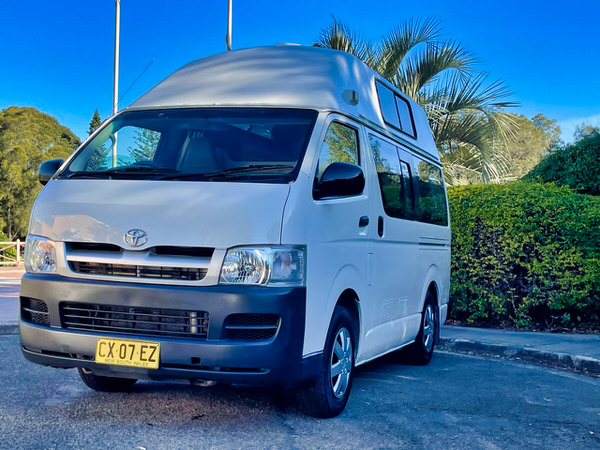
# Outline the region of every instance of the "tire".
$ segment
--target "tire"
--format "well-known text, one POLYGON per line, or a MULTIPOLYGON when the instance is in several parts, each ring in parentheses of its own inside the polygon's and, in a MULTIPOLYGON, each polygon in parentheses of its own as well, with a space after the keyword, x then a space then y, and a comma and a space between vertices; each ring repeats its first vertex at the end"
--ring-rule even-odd
POLYGON ((428 292, 425 299, 424 309, 422 313, 420 330, 416 338, 415 342, 406 347, 405 355, 410 363, 416 365, 427 365, 432 358, 434 349, 437 330, 439 326, 435 305, 435 299, 432 293, 428 292))
POLYGON ((320 418, 330 418, 339 415, 344 409, 348 401, 352 385, 354 373, 355 343, 355 329, 351 316, 345 308, 339 306, 335 308, 330 327, 328 331, 324 352, 324 365, 318 378, 301 389, 298 393, 298 398, 301 408, 309 415, 320 418))
POLYGON ((96 391, 105 392, 130 392, 137 380, 135 379, 123 378, 94 375, 91 371, 82 368, 78 368, 79 375, 86 386, 96 391))

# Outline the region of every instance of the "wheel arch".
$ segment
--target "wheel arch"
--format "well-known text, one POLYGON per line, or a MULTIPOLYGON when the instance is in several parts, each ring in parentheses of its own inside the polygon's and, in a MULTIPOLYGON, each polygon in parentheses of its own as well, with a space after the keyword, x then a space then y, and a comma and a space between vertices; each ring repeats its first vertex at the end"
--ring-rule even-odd
POLYGON ((441 318, 440 311, 440 307, 442 298, 441 291, 441 282, 442 282, 438 267, 435 265, 431 265, 427 272, 423 286, 422 294, 421 295, 420 310, 423 311, 426 299, 429 292, 434 298, 434 312, 438 326, 436 327, 435 338, 435 344, 438 344, 440 339, 441 318))
POLYGON ((360 343, 361 321, 360 301, 358 294, 353 289, 349 288, 342 292, 337 301, 336 306, 344 307, 350 314, 354 327, 353 331, 356 343, 354 347, 355 358, 358 353, 358 348, 360 343))
POLYGON ((355 337, 358 346, 361 341, 360 337, 362 316, 359 299, 362 297, 360 284, 356 281, 361 279, 361 273, 354 265, 344 265, 337 273, 326 291, 314 283, 307 288, 307 312, 305 321, 306 325, 305 331, 303 357, 323 352, 328 330, 331 324, 335 308, 339 305, 344 306, 349 312, 356 324, 355 337))

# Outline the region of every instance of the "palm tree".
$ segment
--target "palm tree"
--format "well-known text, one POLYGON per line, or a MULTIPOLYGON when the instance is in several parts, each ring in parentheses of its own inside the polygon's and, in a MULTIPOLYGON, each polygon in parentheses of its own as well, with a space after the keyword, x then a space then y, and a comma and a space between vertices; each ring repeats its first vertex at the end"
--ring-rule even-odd
POLYGON ((511 95, 502 81, 487 82, 488 75, 476 70, 477 59, 459 43, 440 39, 440 22, 435 19, 406 21, 374 44, 362 37, 334 18, 333 23, 323 29, 315 46, 345 51, 358 57, 423 107, 429 119, 432 131, 444 163, 446 179, 450 184, 493 181, 501 180, 506 167, 502 150, 505 139, 513 133, 515 124, 503 108, 518 106, 514 103, 505 99, 511 95))

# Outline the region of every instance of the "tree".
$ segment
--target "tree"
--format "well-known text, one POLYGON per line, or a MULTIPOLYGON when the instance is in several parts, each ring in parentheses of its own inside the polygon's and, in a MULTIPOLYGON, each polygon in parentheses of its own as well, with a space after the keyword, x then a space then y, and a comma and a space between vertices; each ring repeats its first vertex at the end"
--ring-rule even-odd
POLYGON ((152 161, 158 145, 161 135, 161 133, 156 131, 144 128, 140 128, 135 131, 136 134, 133 139, 135 143, 135 148, 128 148, 129 152, 132 159, 137 162, 142 161, 152 161))
POLYGON ((93 134, 101 125, 102 121, 99 114, 97 109, 96 109, 93 114, 92 118, 89 125, 88 135, 89 135, 93 134))
POLYGON ((335 19, 332 24, 324 28, 315 46, 341 50, 353 54, 369 65, 424 108, 446 169, 446 180, 452 183, 460 172, 468 173, 470 178, 486 181, 501 178, 506 169, 503 156, 501 143, 514 133, 515 125, 510 115, 502 110, 517 104, 506 99, 510 94, 502 81, 488 83, 486 74, 475 70, 475 57, 458 43, 440 39, 440 23, 432 18, 425 21, 406 21, 375 44, 366 40, 335 19))
POLYGON ((40 164, 45 160, 56 158, 65 158, 80 144, 80 140, 67 128, 59 124, 56 119, 33 108, 12 106, 0 112, 0 223, 9 240, 26 236, 29 215, 33 202, 41 188, 37 178, 37 172, 40 164))
POLYGON ((557 124, 557 121, 554 119, 549 119, 541 114, 538 114, 532 118, 532 122, 536 128, 544 132, 544 133, 548 138, 548 151, 550 152, 562 147, 564 144, 560 136, 561 132, 560 128, 557 124))
POLYGON ((503 180, 509 181, 513 181, 522 177, 531 171, 542 159, 544 155, 557 148, 560 144, 560 129, 555 120, 548 119, 541 114, 537 114, 534 118, 530 120, 524 116, 511 114, 511 118, 516 125, 516 130, 513 135, 508 137, 502 152, 505 156, 507 170, 503 180))
POLYGON ((574 142, 578 142, 591 137, 600 135, 600 127, 597 126, 587 125, 584 122, 576 127, 574 134, 574 142))

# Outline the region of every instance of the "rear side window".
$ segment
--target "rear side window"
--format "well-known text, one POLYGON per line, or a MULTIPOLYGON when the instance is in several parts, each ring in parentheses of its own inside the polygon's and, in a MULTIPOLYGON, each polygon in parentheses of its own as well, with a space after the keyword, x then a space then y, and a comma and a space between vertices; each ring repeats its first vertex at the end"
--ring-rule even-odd
POLYGON ((416 212, 416 216, 417 220, 428 223, 445 226, 448 225, 448 219, 446 199, 441 169, 427 162, 415 158, 417 172, 414 179, 418 198, 416 212))
POLYGON ((413 137, 416 137, 416 132, 413 119, 411 110, 408 101, 396 95, 395 99, 401 126, 401 130, 405 133, 413 137))
POLYGON ((383 118, 386 123, 412 137, 416 139, 416 130, 411 108, 409 102, 379 82, 376 82, 377 90, 383 118))
POLYGON ((369 137, 375 161, 382 197, 384 209, 387 215, 398 218, 409 219, 414 219, 414 198, 410 167, 408 163, 400 159, 396 146, 370 135, 369 137))
POLYGON ((379 83, 377 83, 377 88, 381 110, 385 122, 390 125, 398 129, 401 129, 398 113, 395 101, 395 97, 393 91, 392 91, 379 83))

